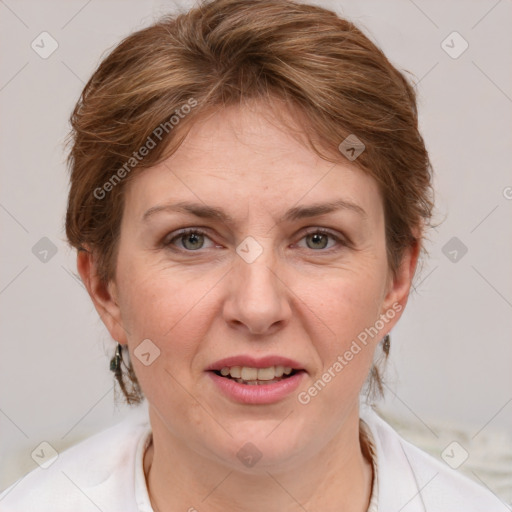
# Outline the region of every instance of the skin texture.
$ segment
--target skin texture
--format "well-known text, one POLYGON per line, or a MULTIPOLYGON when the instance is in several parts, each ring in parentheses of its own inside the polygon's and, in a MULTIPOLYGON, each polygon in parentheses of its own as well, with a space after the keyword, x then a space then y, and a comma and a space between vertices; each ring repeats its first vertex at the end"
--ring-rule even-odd
POLYGON ((382 200, 375 180, 345 160, 335 165, 322 159, 279 125, 264 105, 255 103, 250 107, 229 107, 196 122, 183 145, 165 162, 137 174, 127 188, 115 279, 105 287, 97 279, 93 255, 79 253, 78 269, 96 307, 112 337, 129 348, 132 363, 150 406, 153 442, 145 457, 146 478, 155 510, 261 510, 277 511, 320 510, 366 511, 370 495, 372 472, 359 444, 358 396, 368 373, 377 344, 399 319, 406 304, 417 261, 419 246, 406 251, 397 277, 393 280, 387 264, 382 200), (286 356, 299 361, 307 372, 297 392, 272 405, 245 405, 227 399, 213 384, 204 368, 222 358, 238 354, 286 356), (384 327, 306 406, 298 402, 296 395, 312 386, 361 333, 396 304, 402 307, 384 327), (141 220, 148 208, 178 201, 191 201, 222 208, 233 217, 234 225, 182 213, 160 212, 141 220), (319 216, 283 222, 278 221, 289 208, 342 199, 358 204, 367 215, 347 209, 319 216), (253 263, 246 263, 235 250, 248 235, 254 238, 264 251, 253 263), (149 339, 160 349, 160 356, 147 367, 132 353, 144 339, 149 339), (242 465, 236 452, 249 441, 263 454, 253 468, 242 465), (178 228, 199 227, 208 232, 203 239, 175 238, 178 228), (346 246, 332 238, 317 240, 305 228, 326 228, 346 242, 346 246))

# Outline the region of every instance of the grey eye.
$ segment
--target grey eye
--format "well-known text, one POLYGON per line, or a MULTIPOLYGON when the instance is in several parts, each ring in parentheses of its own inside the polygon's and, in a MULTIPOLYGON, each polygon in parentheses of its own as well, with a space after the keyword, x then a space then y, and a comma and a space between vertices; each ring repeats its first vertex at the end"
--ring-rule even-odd
POLYGON ((329 235, 328 235, 324 233, 312 233, 314 234, 309 234, 305 236, 306 240, 309 240, 308 239, 312 242, 311 245, 307 244, 309 248, 314 249, 323 249, 327 247, 328 241, 329 235))
POLYGON ((196 250, 201 248, 204 244, 204 235, 202 234, 192 232, 187 234, 186 234, 179 237, 180 240, 183 240, 183 245, 186 249, 191 250, 196 250))

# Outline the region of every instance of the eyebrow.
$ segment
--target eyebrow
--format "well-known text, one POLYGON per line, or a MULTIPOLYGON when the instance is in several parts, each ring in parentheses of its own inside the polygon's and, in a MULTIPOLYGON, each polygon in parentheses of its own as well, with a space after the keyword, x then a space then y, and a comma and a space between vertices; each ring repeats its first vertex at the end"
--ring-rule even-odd
MULTIPOLYGON (((145 222, 154 215, 161 212, 176 212, 189 213, 200 218, 218 220, 230 225, 234 225, 235 221, 233 217, 222 209, 198 203, 190 202, 179 202, 172 204, 159 205, 149 208, 143 215, 142 220, 145 222)), ((339 199, 335 201, 324 203, 315 203, 310 205, 293 207, 286 212, 281 218, 279 222, 288 222, 311 217, 319 216, 341 210, 349 210, 356 213, 365 219, 368 217, 366 211, 359 205, 343 199, 339 199)))

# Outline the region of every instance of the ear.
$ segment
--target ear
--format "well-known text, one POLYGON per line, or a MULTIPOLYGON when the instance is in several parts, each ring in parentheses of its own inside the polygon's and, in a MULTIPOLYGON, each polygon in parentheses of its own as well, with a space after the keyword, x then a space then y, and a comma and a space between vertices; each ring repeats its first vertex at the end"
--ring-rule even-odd
POLYGON ((79 250, 77 257, 77 269, 99 315, 113 339, 122 344, 127 344, 127 332, 123 325, 120 308, 118 303, 117 294, 117 288, 114 281, 111 281, 107 284, 103 283, 98 276, 98 272, 96 260, 92 251, 88 250, 79 250))
POLYGON ((419 236, 415 243, 407 248, 403 254, 402 260, 395 276, 390 272, 386 295, 383 304, 381 314, 394 310, 395 313, 387 325, 386 330, 386 334, 395 325, 403 312, 407 303, 412 282, 415 274, 419 256, 421 244, 419 236))

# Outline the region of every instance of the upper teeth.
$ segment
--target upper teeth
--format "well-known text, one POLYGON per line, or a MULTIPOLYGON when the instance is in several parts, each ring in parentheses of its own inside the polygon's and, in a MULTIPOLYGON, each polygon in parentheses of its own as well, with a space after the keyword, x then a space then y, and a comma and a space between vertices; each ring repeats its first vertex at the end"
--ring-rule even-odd
POLYGON ((279 378, 283 376, 283 374, 288 375, 292 373, 292 367, 277 366, 273 366, 265 368, 257 368, 241 366, 223 367, 220 371, 221 375, 226 376, 230 375, 232 377, 236 379, 241 379, 246 381, 259 380, 267 381, 275 378, 279 378))

